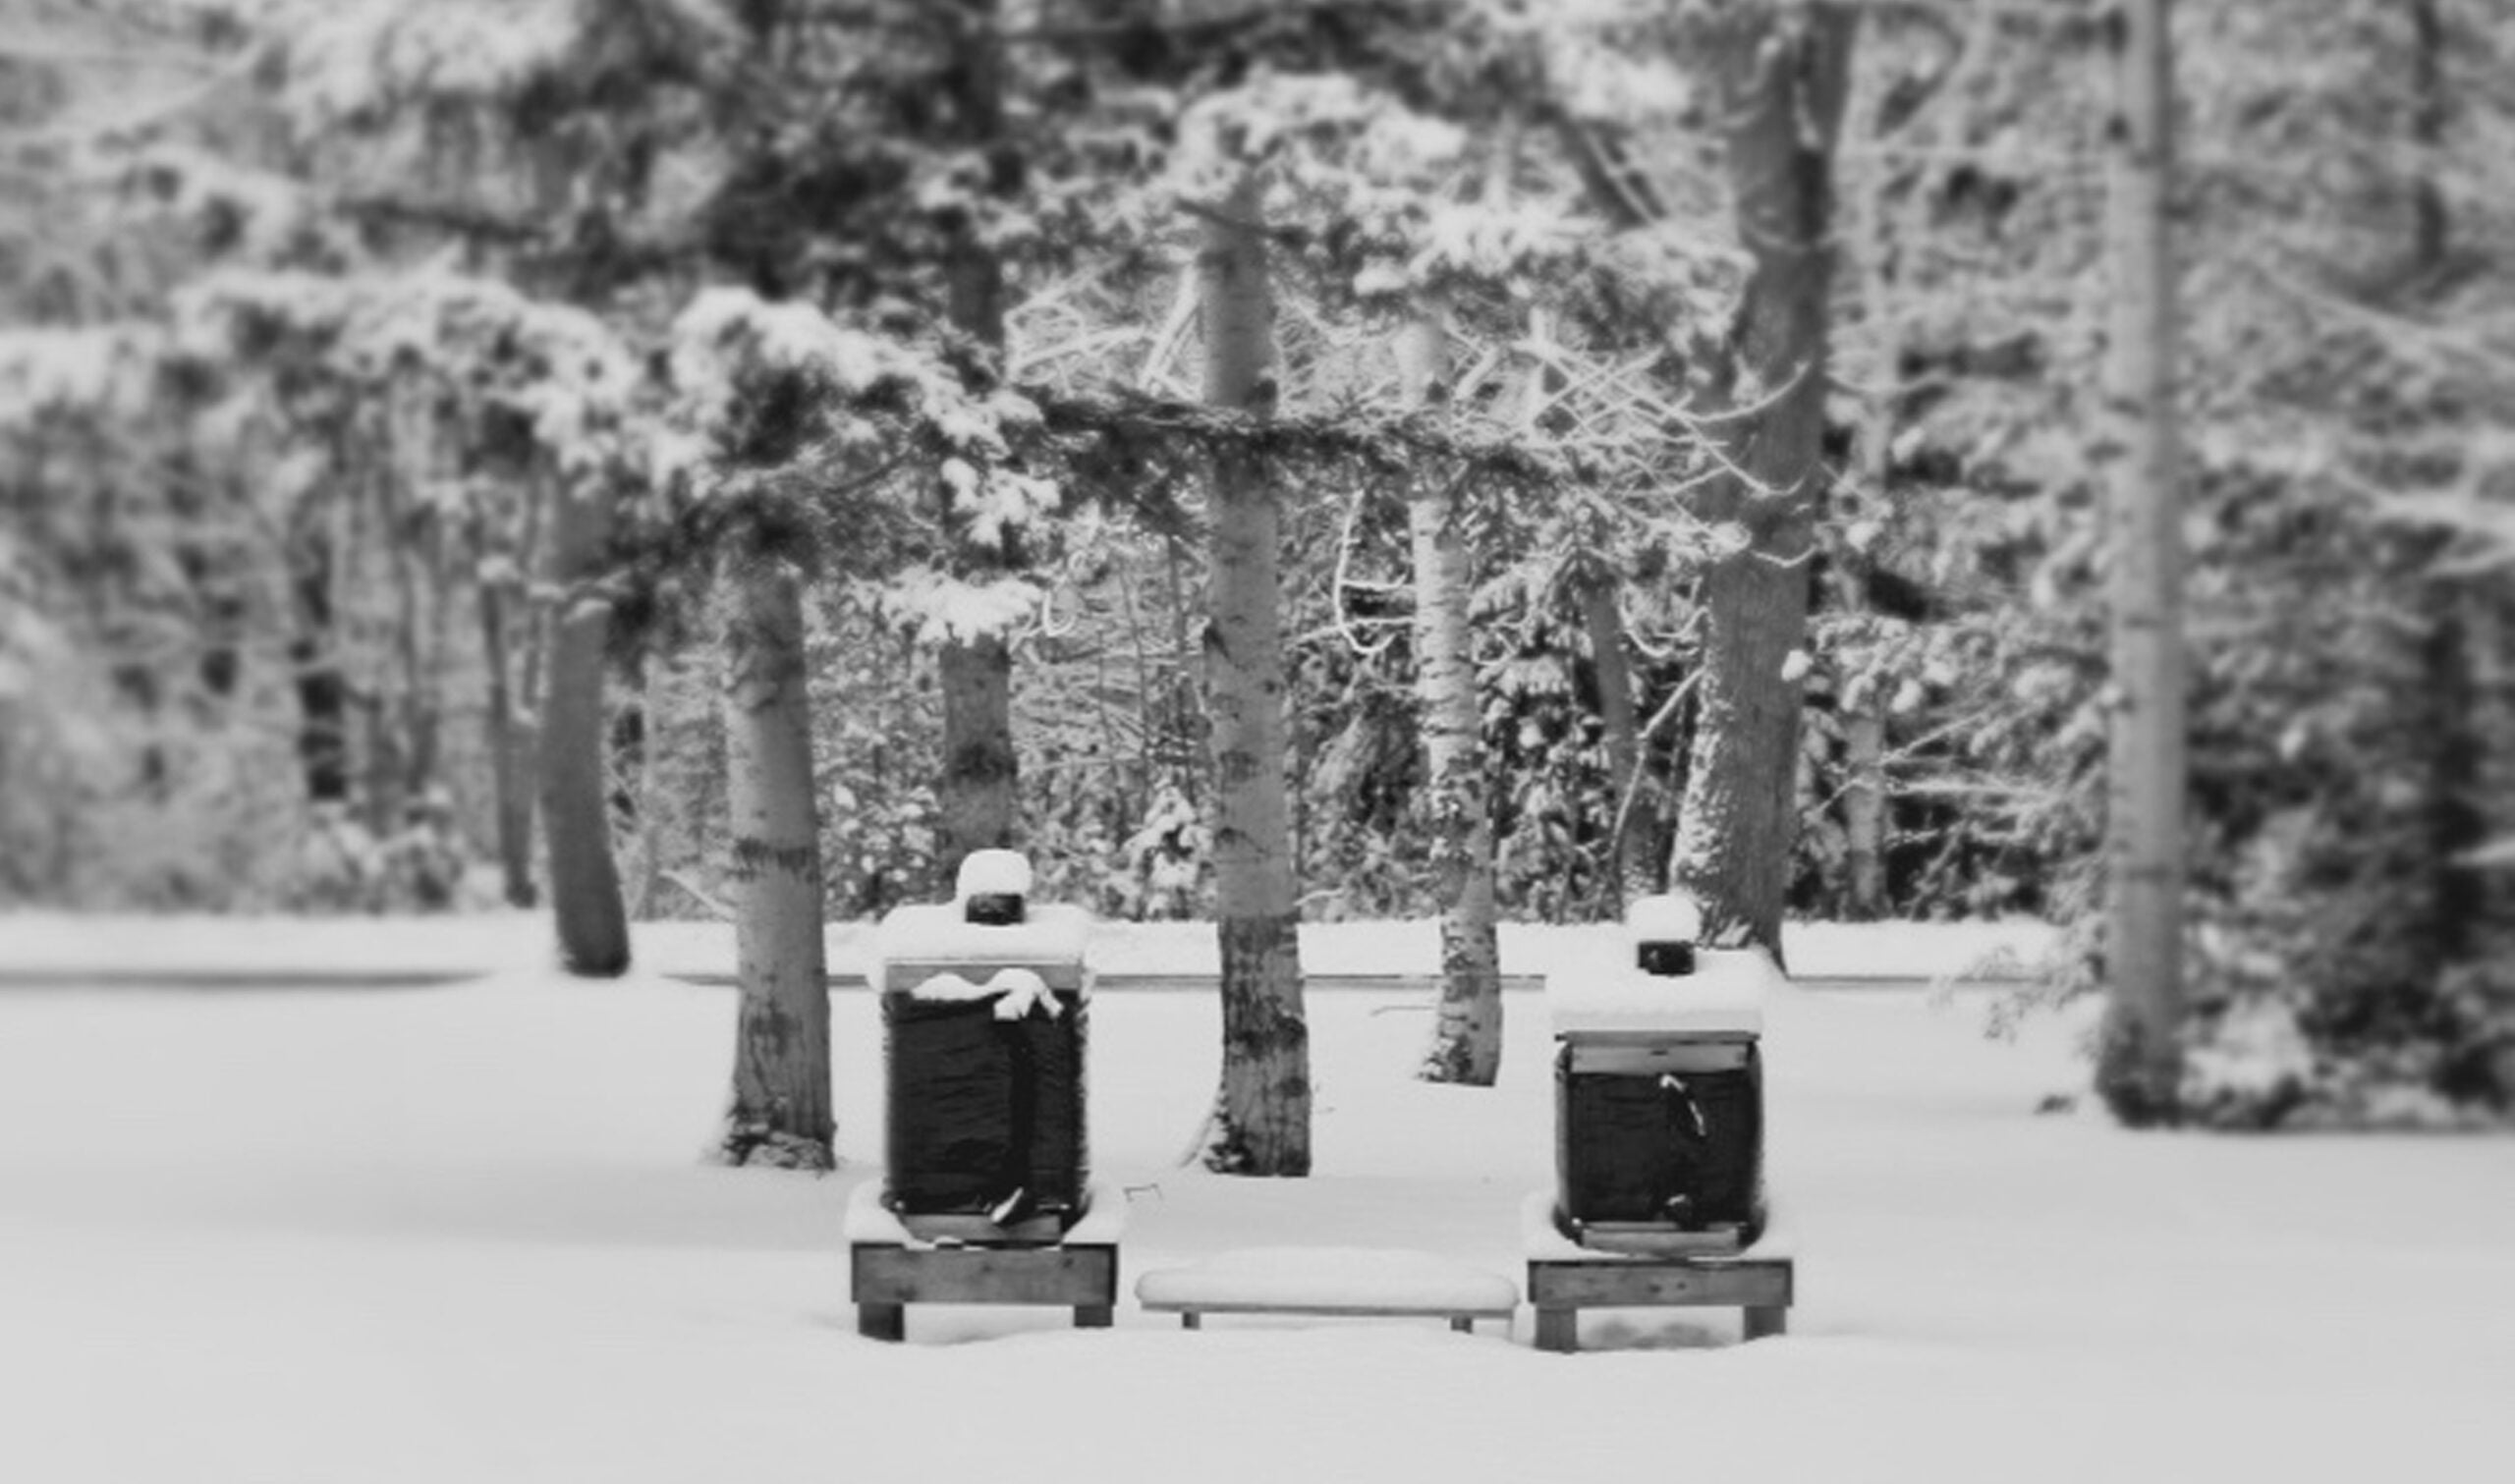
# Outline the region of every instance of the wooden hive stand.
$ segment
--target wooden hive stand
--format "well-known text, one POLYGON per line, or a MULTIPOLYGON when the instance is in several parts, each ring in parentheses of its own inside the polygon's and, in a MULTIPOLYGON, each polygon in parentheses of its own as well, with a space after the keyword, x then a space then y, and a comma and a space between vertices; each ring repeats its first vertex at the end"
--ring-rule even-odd
POLYGON ((1735 1306, 1743 1310, 1744 1340, 1752 1341, 1785 1334, 1789 1309, 1795 1298, 1795 1261, 1768 1237, 1755 1252, 1734 1254, 1612 1253, 1584 1248, 1555 1228, 1553 1192, 1533 1192, 1523 1210, 1523 1227, 1528 1252, 1528 1296, 1536 1312, 1535 1347, 1559 1353, 1577 1352, 1579 1311, 1593 1307, 1735 1306))
POLYGON ((1093 1184, 1087 1214, 1056 1241, 1038 1244, 997 1245, 921 1239, 881 1200, 881 1181, 866 1180, 852 1193, 846 1226, 851 1257, 851 1296, 857 1307, 859 1333, 866 1338, 894 1342, 905 1338, 906 1306, 915 1303, 1001 1304, 1070 1307, 1079 1328, 1108 1328, 1113 1322, 1119 1279, 1119 1240, 1124 1229, 1125 1195, 1115 1185, 1093 1184))

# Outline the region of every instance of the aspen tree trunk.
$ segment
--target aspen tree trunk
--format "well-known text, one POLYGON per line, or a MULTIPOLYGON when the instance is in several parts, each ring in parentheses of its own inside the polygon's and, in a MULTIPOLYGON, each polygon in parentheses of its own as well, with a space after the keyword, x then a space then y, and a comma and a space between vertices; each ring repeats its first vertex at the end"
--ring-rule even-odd
POLYGON ((2097 1089, 2118 1118, 2137 1126, 2174 1118, 2181 1062, 2186 758, 2178 441, 2175 414, 2174 360, 2177 315, 2166 215, 2171 185, 2171 58, 2166 0, 2120 0, 2112 33, 2118 101, 2110 130, 2108 227, 2112 311, 2104 377, 2106 430, 2101 453, 2109 499, 2111 704, 2107 810, 2106 968, 2110 992, 2097 1071, 2097 1089))
POLYGON ((479 586, 478 599, 486 684, 486 731, 493 789, 496 844, 505 902, 512 907, 530 908, 537 902, 531 859, 532 792, 530 783, 532 747, 530 728, 519 718, 514 689, 509 635, 509 604, 515 593, 510 584, 486 580, 479 586))
POLYGON ((1710 492, 1702 514, 1742 531, 1745 548, 1710 565, 1699 587, 1705 618, 1697 715, 1673 872, 1676 884, 1701 900, 1708 941, 1758 944, 1780 956, 1780 920, 1796 828, 1795 797, 1802 717, 1799 681, 1789 668, 1806 635, 1828 364, 1828 302, 1834 254, 1829 236, 1833 146, 1839 133, 1857 14, 1843 5, 1816 3, 1784 13, 1731 8, 1718 52, 1729 176, 1740 237, 1753 261, 1745 298, 1729 338, 1737 402, 1763 406, 1734 424, 1725 453, 1742 474, 1710 492))
MULTIPOLYGON (((945 638, 937 655, 943 713, 939 872, 947 884, 971 851, 1014 846, 1018 827, 1018 762, 1011 727, 1012 661, 1002 635, 945 638)), ((947 87, 960 111, 964 145, 987 158, 991 191, 1017 187, 1018 155, 1002 151, 1002 52, 997 0, 950 0, 957 42, 947 87)), ((1005 345, 1005 289, 1002 265, 996 250, 980 240, 976 222, 963 222, 955 232, 946 262, 947 306, 953 328, 985 349, 992 363, 1000 360, 1005 345)))
MULTIPOLYGON (((1215 767, 1213 850, 1216 873, 1223 1034, 1221 1081, 1204 1159, 1210 1169, 1248 1175, 1304 1176, 1311 1165, 1311 1089, 1286 788, 1286 670, 1280 614, 1279 521, 1275 495, 1261 467, 1239 453, 1215 455, 1210 508, 1210 617, 1205 641, 1210 742, 1215 767)), ((1258 180, 1250 172, 1204 223, 1198 266, 1205 357, 1203 395, 1208 404, 1263 414, 1273 407, 1272 309, 1258 180)))
MULTIPOLYGON (((1494 848, 1471 628, 1472 568, 1459 522, 1460 507, 1451 487, 1436 474, 1413 492, 1408 511, 1414 561, 1417 680, 1433 817, 1439 898, 1442 985, 1431 1040, 1418 1072, 1424 1080, 1491 1086, 1498 1071, 1502 1021, 1497 941, 1494 848)), ((1437 310, 1425 306, 1399 330, 1396 346, 1402 399, 1410 412, 1445 402, 1449 372, 1445 329, 1437 310)))
POLYGON ((552 625, 538 758, 547 871, 562 961, 571 973, 611 977, 626 971, 630 958, 626 914, 610 833, 604 694, 606 646, 611 601, 587 582, 598 573, 608 532, 608 514, 601 491, 570 489, 557 492, 550 574, 563 591, 552 625))
POLYGON ((728 564, 723 695, 741 1000, 732 1097, 720 1148, 727 1163, 829 1170, 834 1164, 829 1001, 824 969, 822 871, 812 764, 802 605, 797 576, 780 559, 747 552, 728 564))

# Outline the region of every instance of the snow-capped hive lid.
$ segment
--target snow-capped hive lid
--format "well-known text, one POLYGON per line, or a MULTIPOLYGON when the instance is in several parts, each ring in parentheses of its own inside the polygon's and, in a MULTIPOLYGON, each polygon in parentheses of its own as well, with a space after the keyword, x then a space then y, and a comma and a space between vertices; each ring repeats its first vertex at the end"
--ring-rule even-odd
POLYGON ((913 989, 939 971, 957 971, 975 982, 985 983, 998 968, 1019 967, 1037 971, 1053 990, 1088 988, 1085 959, 1091 915, 1080 907, 1030 904, 1031 866, 1018 852, 981 850, 967 856, 959 873, 954 903, 900 906, 884 916, 874 936, 874 985, 884 991, 913 989), (972 904, 1010 898, 1015 907, 971 913, 972 904))
POLYGON ((1568 964, 1546 976, 1546 997, 1555 1034, 1559 1037, 1612 1035, 1758 1036, 1761 1033, 1764 998, 1783 978, 1763 949, 1698 949, 1693 973, 1675 976, 1648 973, 1637 966, 1597 962, 1568 964))
POLYGON ((1701 907, 1689 893, 1674 892, 1638 899, 1629 906, 1625 918, 1626 936, 1633 947, 1631 962, 1640 971, 1658 976, 1690 975, 1696 971, 1696 953, 1702 927, 1701 907))
POLYGON ((972 852, 962 862, 957 874, 955 902, 965 921, 1000 925, 1023 922, 1027 914, 1027 903, 1033 887, 1033 872, 1027 857, 1011 850, 990 849, 972 852))

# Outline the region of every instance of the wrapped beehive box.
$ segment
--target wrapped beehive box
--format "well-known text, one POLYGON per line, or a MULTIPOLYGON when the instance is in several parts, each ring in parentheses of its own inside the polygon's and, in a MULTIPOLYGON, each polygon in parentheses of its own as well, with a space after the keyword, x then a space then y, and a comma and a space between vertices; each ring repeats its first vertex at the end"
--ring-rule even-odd
POLYGON ((979 1240, 1051 1238, 1084 1211, 1089 1175, 1086 1127, 1089 975, 1085 952, 1090 916, 1080 908, 1031 903, 1028 866, 1009 852, 981 852, 969 857, 954 904, 899 907, 885 917, 878 931, 876 980, 885 1027, 888 1200, 915 1231, 979 1240))
POLYGON ((1558 1216, 1568 1236, 1600 1248, 1645 1251, 1732 1251, 1753 1241, 1761 1227, 1763 1128, 1760 1045, 1763 1001, 1780 976, 1761 950, 1710 949, 1699 943, 1699 913, 1681 897, 1638 902, 1628 917, 1626 953, 1565 965, 1547 980, 1556 1050, 1558 1216))

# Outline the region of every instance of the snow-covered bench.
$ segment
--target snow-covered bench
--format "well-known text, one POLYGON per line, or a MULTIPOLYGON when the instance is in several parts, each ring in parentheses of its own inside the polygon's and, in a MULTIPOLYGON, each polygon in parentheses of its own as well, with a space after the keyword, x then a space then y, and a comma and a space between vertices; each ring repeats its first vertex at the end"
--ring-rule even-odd
POLYGON ((1282 1247, 1235 1250, 1196 1264, 1146 1272, 1135 1286, 1139 1303, 1149 1312, 1178 1312, 1185 1328, 1198 1329, 1207 1313, 1299 1314, 1340 1317, 1384 1316, 1446 1317, 1455 1331, 1469 1333, 1477 1319, 1511 1319, 1520 1295, 1510 1279, 1426 1253, 1374 1248, 1282 1247))

